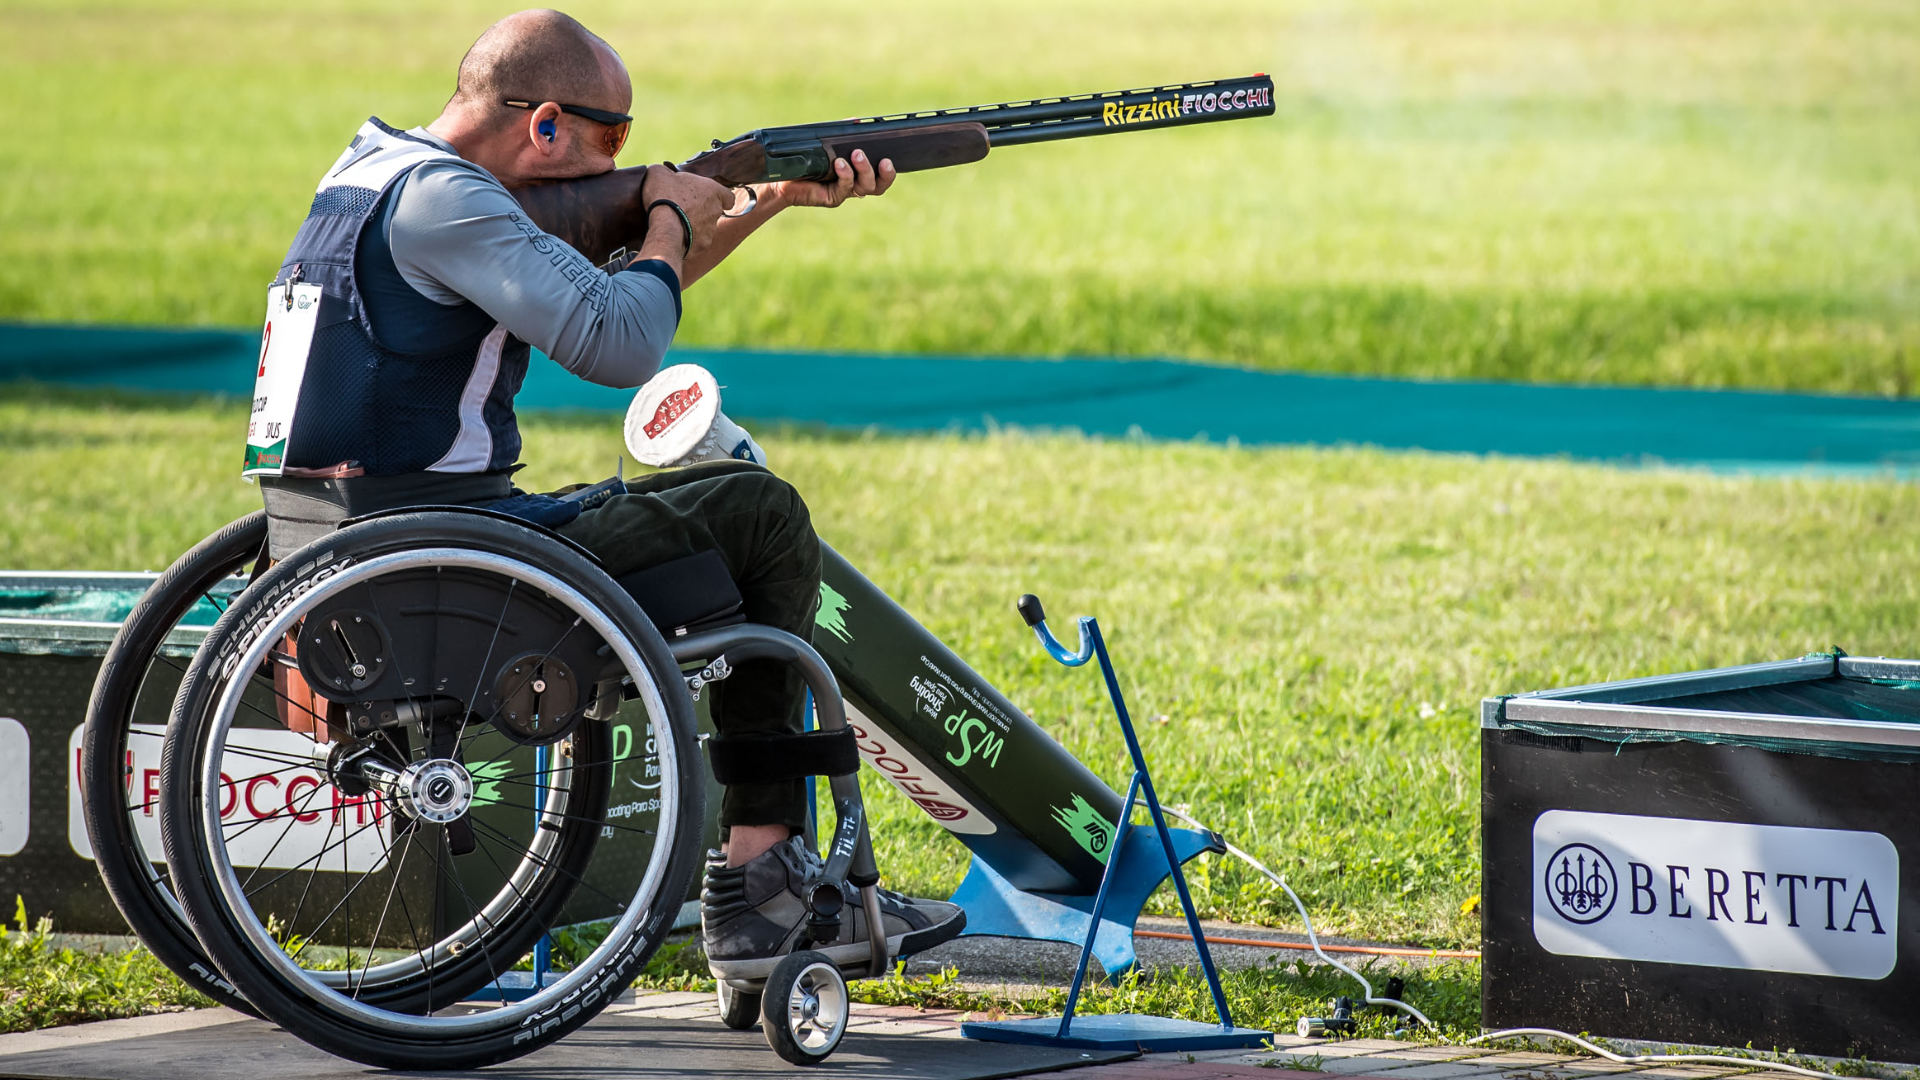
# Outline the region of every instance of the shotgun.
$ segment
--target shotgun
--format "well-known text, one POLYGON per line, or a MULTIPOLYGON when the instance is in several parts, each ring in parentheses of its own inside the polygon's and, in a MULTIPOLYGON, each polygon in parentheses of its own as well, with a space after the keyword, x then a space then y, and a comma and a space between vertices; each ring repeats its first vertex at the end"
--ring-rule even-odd
MULTIPOLYGON (((710 148, 676 167, 732 187, 792 179, 833 180, 833 161, 862 149, 874 164, 889 158, 900 173, 970 164, 986 157, 990 148, 1270 115, 1274 112, 1272 79, 1261 73, 1248 77, 759 129, 726 141, 714 140, 710 148)), ((647 227, 641 187, 646 167, 631 167, 584 178, 533 182, 512 190, 533 223, 601 265, 622 248, 638 248, 647 227)))

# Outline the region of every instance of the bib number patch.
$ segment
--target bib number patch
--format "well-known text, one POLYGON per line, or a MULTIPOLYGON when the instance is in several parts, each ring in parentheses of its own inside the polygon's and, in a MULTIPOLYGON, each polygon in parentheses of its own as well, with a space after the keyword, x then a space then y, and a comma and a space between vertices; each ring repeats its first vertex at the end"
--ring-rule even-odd
POLYGON ((283 473, 288 440, 321 307, 322 287, 317 284, 270 285, 265 322, 252 403, 243 476, 278 476, 283 473))

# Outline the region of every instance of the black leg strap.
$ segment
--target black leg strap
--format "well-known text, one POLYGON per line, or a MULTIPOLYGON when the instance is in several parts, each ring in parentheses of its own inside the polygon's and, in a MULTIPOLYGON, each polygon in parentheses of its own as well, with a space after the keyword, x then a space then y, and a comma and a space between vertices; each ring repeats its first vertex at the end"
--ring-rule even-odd
POLYGON ((850 727, 834 731, 733 737, 716 737, 708 740, 709 758, 715 779, 723 785, 778 782, 813 776, 845 776, 857 772, 859 760, 855 737, 850 727))

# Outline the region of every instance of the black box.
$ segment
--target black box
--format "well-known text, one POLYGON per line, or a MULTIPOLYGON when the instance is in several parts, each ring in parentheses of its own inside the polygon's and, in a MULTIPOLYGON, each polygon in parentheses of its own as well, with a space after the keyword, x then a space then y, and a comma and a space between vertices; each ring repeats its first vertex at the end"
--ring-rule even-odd
POLYGON ((1621 1037, 1920 1062, 1920 663, 1821 654, 1798 660, 1490 699, 1483 704, 1484 1022, 1489 1028, 1535 1026, 1621 1037))

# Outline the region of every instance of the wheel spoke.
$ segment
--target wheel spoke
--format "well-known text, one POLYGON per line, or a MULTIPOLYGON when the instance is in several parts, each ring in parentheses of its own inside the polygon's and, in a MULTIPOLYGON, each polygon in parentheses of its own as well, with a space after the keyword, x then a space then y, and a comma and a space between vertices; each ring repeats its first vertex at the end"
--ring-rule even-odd
POLYGON ((517 585, 517 579, 510 579, 499 615, 495 619, 493 630, 484 658, 476 671, 473 689, 466 700, 469 709, 462 715, 460 725, 456 732, 455 745, 463 744, 467 726, 472 713, 472 703, 478 700, 478 696, 488 668, 517 585))
MULTIPOLYGON (((566 812, 556 815, 566 821, 583 823, 596 828, 608 828, 643 835, 657 835, 657 831, 628 826, 597 818, 566 812)), ((490 804, 545 813, 544 808, 531 804, 525 804, 500 800, 490 804)))
MULTIPOLYGON (((565 868, 556 866, 547 860, 528 849, 523 849, 523 857, 532 860, 543 869, 556 872, 570 879, 578 886, 588 889, 614 905, 617 910, 624 912, 632 898, 620 898, 607 893, 589 882, 583 877, 565 868)), ((511 845, 517 842, 486 823, 475 820, 476 829, 483 829, 500 837, 502 842, 511 845)))
MULTIPOLYGON (((396 862, 390 863, 392 870, 388 892, 373 931, 368 940, 366 955, 359 978, 356 982, 351 996, 356 1000, 365 981, 367 973, 371 968, 375 951, 388 914, 391 909, 395 895, 402 880, 406 860, 413 850, 415 839, 419 829, 408 831, 406 844, 396 862)), ((418 956, 418 942, 417 931, 413 931, 416 950, 418 956)), ((347 930, 351 933, 350 922, 347 930)), ((408 921, 411 928, 411 917, 408 921)), ((351 959, 349 950, 349 964, 351 959)))
POLYGON ((308 793, 303 802, 301 811, 294 811, 291 806, 287 809, 293 815, 266 853, 260 859, 246 880, 241 883, 242 891, 270 860, 279 847, 300 823, 300 816, 322 789, 317 786, 308 793))
MULTIPOLYGON (((298 919, 305 906, 314 884, 320 872, 320 867, 316 864, 308 873, 307 878, 288 923, 290 929, 298 926, 298 919)), ((339 824, 339 820, 329 821, 327 836, 323 843, 322 852, 329 849, 334 830, 339 824)), ((291 869, 272 880, 277 881, 295 871, 291 869)))

